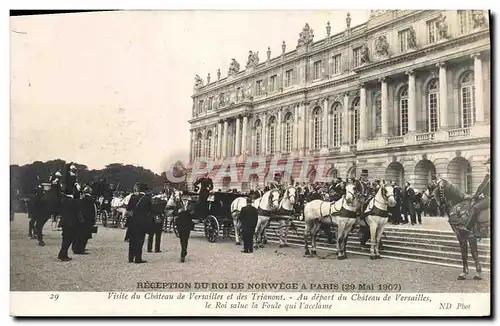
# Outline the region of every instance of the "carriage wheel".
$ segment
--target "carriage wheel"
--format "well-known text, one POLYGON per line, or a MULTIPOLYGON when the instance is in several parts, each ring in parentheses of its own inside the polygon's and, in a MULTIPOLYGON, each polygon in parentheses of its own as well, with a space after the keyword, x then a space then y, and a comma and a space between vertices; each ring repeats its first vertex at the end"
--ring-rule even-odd
POLYGON ((208 215, 204 220, 204 232, 206 237, 210 243, 212 243, 216 242, 218 236, 219 230, 219 224, 216 218, 212 215, 208 215))

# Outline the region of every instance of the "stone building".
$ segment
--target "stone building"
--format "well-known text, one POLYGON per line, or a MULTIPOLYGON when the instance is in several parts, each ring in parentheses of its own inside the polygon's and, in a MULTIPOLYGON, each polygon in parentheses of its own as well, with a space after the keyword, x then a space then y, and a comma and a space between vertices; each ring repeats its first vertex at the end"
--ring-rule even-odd
MULTIPOLYGON (((220 69, 211 81, 209 75, 206 83, 196 75, 191 126, 191 166, 202 156, 213 157, 216 167, 228 158, 233 158, 241 170, 248 157, 261 157, 264 164, 274 159, 294 158, 297 163, 307 158, 311 162, 304 173, 300 165, 294 165, 291 175, 294 181, 312 180, 318 173, 317 159, 326 160, 326 168, 320 172, 325 178, 358 176, 364 168, 369 171, 369 179, 377 177, 402 183, 408 179, 416 189, 424 189, 434 173, 459 185, 468 192, 475 190, 486 173, 484 163, 490 155, 490 88, 491 82, 489 17, 486 11, 379 10, 372 11, 368 22, 351 28, 348 13, 345 30, 333 36, 328 22, 324 39, 315 40, 312 28, 306 23, 293 50, 289 51, 283 41, 280 55, 272 57, 269 49, 264 60, 259 60, 259 53, 249 52, 245 70, 240 69, 240 64, 233 58, 226 78, 221 78, 220 69)), ((233 180, 229 177, 215 181, 215 188, 236 188, 245 190, 251 187, 262 187, 269 179, 267 168, 245 180, 233 180)), ((291 176, 285 175, 283 181, 289 181, 291 176)))

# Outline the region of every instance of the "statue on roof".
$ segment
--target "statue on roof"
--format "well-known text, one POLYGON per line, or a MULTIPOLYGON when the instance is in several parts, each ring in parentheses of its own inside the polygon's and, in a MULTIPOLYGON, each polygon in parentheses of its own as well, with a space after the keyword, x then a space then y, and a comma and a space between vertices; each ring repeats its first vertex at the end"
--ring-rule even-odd
POLYGON ((195 83, 194 88, 197 89, 198 89, 203 86, 204 83, 202 78, 197 74, 195 76, 195 83))
POLYGON ((228 75, 233 76, 231 75, 236 75, 240 70, 240 64, 233 58, 232 57, 231 62, 229 68, 228 75))
POLYGON ((297 45, 298 47, 312 43, 313 41, 314 36, 313 31, 308 24, 309 23, 306 23, 302 31, 299 35, 298 43, 297 45))
POLYGON ((259 53, 258 51, 254 53, 255 52, 249 51, 248 58, 246 66, 247 68, 250 67, 256 66, 259 62, 259 53))

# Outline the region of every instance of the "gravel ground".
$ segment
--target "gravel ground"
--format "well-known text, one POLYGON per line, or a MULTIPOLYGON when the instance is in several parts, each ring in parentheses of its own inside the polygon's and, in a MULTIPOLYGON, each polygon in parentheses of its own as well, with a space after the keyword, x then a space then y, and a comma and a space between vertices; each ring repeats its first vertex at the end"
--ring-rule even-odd
POLYGON ((179 262, 180 244, 174 234, 164 233, 162 237, 162 253, 144 253, 147 264, 130 264, 127 260, 128 243, 123 242, 125 230, 99 228, 99 233, 89 243, 89 255, 82 256, 69 254, 74 258, 69 262, 60 262, 56 259, 61 240, 60 232, 51 230, 48 222, 44 229, 46 247, 38 247, 36 240, 30 240, 27 235, 28 220, 25 214, 16 214, 15 219, 11 224, 11 291, 151 291, 136 288, 138 282, 240 282, 248 283, 273 282, 286 282, 304 284, 309 287, 313 284, 354 284, 353 291, 360 292, 359 284, 375 284, 375 289, 380 284, 399 284, 402 292, 490 292, 490 274, 484 273, 482 281, 472 280, 473 269, 467 281, 456 281, 461 269, 389 259, 372 261, 366 257, 351 255, 348 260, 338 261, 333 257, 325 259, 303 258, 303 249, 293 248, 278 249, 277 245, 271 244, 253 254, 240 253, 241 248, 227 239, 211 245, 202 235, 192 233, 189 244, 187 261, 183 264, 179 262))

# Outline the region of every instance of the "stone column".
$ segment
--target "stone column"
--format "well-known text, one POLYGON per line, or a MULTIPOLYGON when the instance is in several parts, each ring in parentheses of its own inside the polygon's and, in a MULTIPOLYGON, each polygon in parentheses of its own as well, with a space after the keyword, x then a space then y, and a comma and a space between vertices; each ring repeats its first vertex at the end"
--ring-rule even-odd
POLYGON ((343 95, 343 102, 342 123, 342 140, 341 145, 342 143, 341 151, 344 152, 349 151, 350 139, 350 133, 349 112, 349 93, 347 90, 343 95))
POLYGON ((415 71, 407 71, 406 73, 408 76, 408 133, 416 133, 416 125, 417 120, 416 109, 416 92, 415 71))
POLYGON ((195 150, 194 152, 195 138, 195 134, 194 130, 191 130, 190 145, 190 162, 191 164, 194 162, 195 150))
POLYGON ((277 153, 281 153, 282 149, 282 140, 281 142, 282 136, 282 111, 281 107, 278 111, 277 117, 277 121, 276 140, 276 145, 275 154, 277 153))
POLYGON ((222 152, 222 157, 227 157, 228 136, 228 119, 224 119, 223 133, 222 152))
POLYGON ((247 153, 247 147, 248 141, 247 137, 248 123, 248 116, 246 113, 243 117, 242 136, 242 142, 241 153, 244 155, 248 154, 247 153))
POLYGON ((322 124, 321 143, 321 151, 324 153, 328 153, 328 116, 329 102, 328 97, 323 100, 322 124))
POLYGON ((298 139, 299 141, 299 105, 294 105, 294 122, 292 132, 293 136, 292 143, 292 149, 293 151, 297 151, 299 148, 298 139))
POLYGON ((268 114, 264 113, 262 121, 263 125, 262 132, 262 155, 267 155, 268 152, 267 147, 267 136, 268 138, 267 125, 268 121, 267 120, 267 115, 268 114))
MULTIPOLYGON (((383 137, 387 137, 388 135, 388 128, 389 124, 388 117, 388 98, 387 81, 386 77, 383 77, 379 79, 381 86, 381 123, 381 132, 383 137)), ((375 120, 376 118, 376 111, 375 113, 375 120)))
POLYGON ((233 156, 237 156, 240 155, 240 141, 241 143, 240 134, 240 116, 236 117, 236 134, 234 138, 236 143, 235 144, 235 155, 233 156))
POLYGON ((484 116, 483 83, 483 76, 481 54, 477 53, 472 56, 474 60, 474 71, 475 101, 475 105, 476 117, 475 122, 482 123, 484 122, 484 116))
POLYGON ((216 129, 216 125, 213 125, 211 129, 212 131, 211 149, 211 156, 214 158, 216 158, 215 145, 215 139, 216 129))
POLYGON ((218 158, 222 157, 222 139, 223 141, 222 132, 222 127, 223 125, 221 121, 220 120, 217 124, 218 135, 217 142, 218 142, 217 146, 217 150, 216 157, 218 158))
POLYGON ((447 86, 447 77, 446 64, 443 62, 436 64, 439 69, 439 115, 438 119, 440 129, 444 129, 448 128, 448 108, 447 106, 448 102, 447 95, 448 97, 447 86))
POLYGON ((299 129, 298 140, 299 155, 301 156, 305 156, 306 152, 307 143, 306 141, 307 117, 305 108, 305 104, 306 103, 302 102, 299 105, 299 113, 302 120, 299 122, 298 131, 299 129))
POLYGON ((361 84, 360 91, 360 98, 359 119, 360 139, 362 140, 366 140, 367 138, 366 117, 367 112, 366 107, 366 91, 365 84, 361 84))
POLYGON ((202 157, 206 155, 206 136, 207 130, 206 132, 206 127, 202 130, 201 151, 201 155, 202 157))

